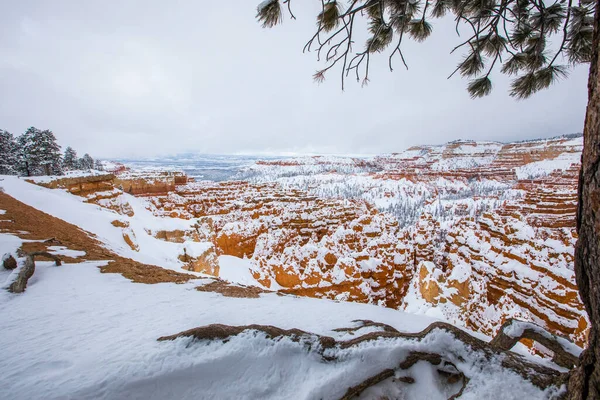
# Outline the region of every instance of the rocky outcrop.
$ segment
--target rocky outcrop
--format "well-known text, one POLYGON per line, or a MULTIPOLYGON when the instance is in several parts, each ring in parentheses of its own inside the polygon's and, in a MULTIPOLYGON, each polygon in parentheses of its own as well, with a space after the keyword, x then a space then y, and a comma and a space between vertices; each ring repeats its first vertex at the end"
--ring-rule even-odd
POLYGON ((95 195, 102 198, 102 193, 109 193, 117 189, 121 192, 137 195, 144 195, 171 192, 175 190, 176 185, 184 185, 188 182, 188 178, 183 172, 171 171, 155 171, 133 172, 125 168, 121 168, 111 173, 98 173, 96 172, 78 176, 54 177, 31 178, 30 182, 49 188, 55 189, 58 188, 68 190, 70 193, 82 196, 95 195))
POLYGON ((552 332, 567 336, 581 345, 585 342, 588 324, 577 290, 573 268, 573 255, 576 238, 575 229, 575 210, 577 173, 575 167, 562 171, 556 171, 543 178, 517 182, 515 186, 524 192, 521 198, 507 201, 500 207, 477 218, 461 218, 449 226, 436 243, 433 232, 440 231, 440 224, 429 216, 422 216, 415 232, 415 259, 418 273, 403 306, 406 310, 415 310, 419 303, 433 305, 448 318, 475 330, 488 334, 494 334, 498 323, 506 318, 524 318, 543 325, 552 332))
POLYGON ((184 247, 184 253, 179 256, 180 261, 185 262, 185 269, 206 274, 217 277, 219 276, 219 270, 218 257, 214 247, 210 246, 198 256, 189 255, 184 247))
POLYGON ((187 183, 187 178, 185 174, 178 172, 166 172, 143 172, 139 173, 133 172, 127 172, 117 175, 113 183, 114 186, 129 194, 136 195, 148 195, 153 194, 166 193, 174 191, 177 185, 181 185, 187 183))
MULTIPOLYGON (((412 275, 412 268, 406 268, 408 251, 401 239, 399 224, 392 217, 379 212, 365 202, 318 198, 300 190, 286 190, 275 184, 252 184, 245 182, 231 182, 217 183, 200 182, 177 188, 176 192, 163 196, 155 196, 148 199, 155 214, 164 217, 197 218, 196 232, 168 233, 179 240, 192 239, 198 241, 208 240, 214 244, 215 253, 253 259, 255 269, 251 272, 259 282, 269 288, 278 288, 294 294, 376 303, 393 307, 400 305, 412 275)), ((156 237, 167 239, 167 233, 157 233, 156 237)))
MULTIPOLYGON (((459 179, 482 179, 486 178, 503 181, 513 181, 517 179, 518 168, 536 163, 538 168, 551 167, 551 160, 559 158, 577 163, 582 149, 582 141, 580 137, 556 137, 558 138, 518 142, 504 144, 496 142, 480 142, 459 140, 440 146, 419 146, 413 147, 404 152, 375 158, 375 164, 383 171, 376 175, 384 179, 406 179, 412 181, 436 180, 441 177, 454 180, 459 179), (544 165, 539 162, 548 162, 544 165)), ((557 163, 555 167, 559 168, 561 164, 557 163)))
POLYGON ((123 235, 123 239, 128 246, 133 250, 135 251, 139 251, 139 244, 138 246, 136 235, 135 237, 135 232, 129 228, 123 228, 122 235, 123 235))
POLYGON ((113 183, 116 176, 112 174, 90 174, 90 175, 71 177, 65 177, 48 180, 33 180, 30 182, 52 189, 65 189, 73 194, 84 196, 90 193, 105 191, 113 188, 113 183))

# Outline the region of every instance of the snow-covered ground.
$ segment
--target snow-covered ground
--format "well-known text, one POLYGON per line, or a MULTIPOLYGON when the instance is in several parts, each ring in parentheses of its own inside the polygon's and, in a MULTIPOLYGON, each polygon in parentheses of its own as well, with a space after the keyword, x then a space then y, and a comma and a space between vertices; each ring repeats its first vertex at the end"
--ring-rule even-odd
POLYGON ((534 162, 515 168, 515 172, 519 180, 520 179, 533 179, 538 177, 545 176, 555 170, 566 170, 572 165, 580 162, 580 154, 576 153, 563 153, 552 159, 545 160, 534 162))
POLYGON ((48 183, 54 180, 64 178, 75 178, 93 176, 100 176, 105 175, 109 172, 100 171, 91 169, 81 170, 65 171, 64 175, 58 176, 38 176, 24 177, 24 179, 38 183, 48 183))
MULTIPOLYGON (((287 338, 272 340, 257 332, 247 332, 226 341, 192 343, 189 338, 158 343, 157 338, 198 326, 215 323, 235 325, 267 324, 285 328, 299 328, 310 332, 348 339, 348 334, 333 332, 334 328, 353 326, 352 319, 370 319, 389 324, 402 331, 416 332, 426 327, 431 319, 371 305, 263 294, 258 299, 234 298, 193 290, 196 283, 147 285, 133 283, 117 274, 101 274, 93 261, 56 267, 51 262, 38 262, 38 268, 25 293, 17 295, 0 291, 0 349, 0 385, 2 398, 14 399, 333 399, 341 397, 347 389, 386 368, 396 368, 410 350, 433 351, 443 348, 457 354, 456 365, 471 378, 471 385, 461 398, 550 399, 551 391, 543 392, 513 373, 500 368, 501 360, 494 360, 483 369, 481 357, 442 331, 426 342, 403 340, 378 340, 347 349, 333 349, 330 355, 338 357, 337 362, 324 362, 315 349, 287 338)), ((400 399, 446 399, 458 389, 455 385, 441 385, 434 377, 435 370, 428 364, 421 362, 405 373, 417 377, 414 385, 381 385, 364 394, 366 399, 377 394, 394 394, 400 399)), ((13 251, 20 241, 3 234, 0 238, 0 252, 13 251)), ((6 279, 7 273, 2 272, 0 279, 6 279)))
MULTIPOLYGON (((461 399, 499 398, 504 399, 549 399, 555 393, 551 390, 542 391, 512 372, 501 367, 502 359, 487 359, 443 331, 435 331, 426 340, 382 339, 343 349, 339 347, 327 350, 327 356, 335 358, 334 362, 325 360, 320 354, 317 340, 306 338, 298 342, 286 337, 273 340, 256 331, 247 331, 226 341, 194 342, 186 338, 158 343, 157 338, 199 326, 217 323, 232 325, 263 324, 287 329, 296 328, 344 341, 370 331, 364 328, 353 335, 332 329, 354 326, 353 320, 366 319, 388 324, 403 332, 419 332, 434 319, 371 305, 263 293, 257 298, 228 298, 220 294, 194 290, 203 280, 183 284, 163 283, 149 285, 131 282, 118 274, 101 274, 98 268, 103 262, 88 261, 58 266, 40 260, 24 294, 12 294, 0 289, 0 371, 0 398, 15 399, 336 399, 344 395, 347 389, 388 368, 396 369, 410 351, 443 352, 471 380, 461 399)), ((180 244, 161 241, 146 233, 146 229, 163 228, 135 197, 123 195, 135 211, 134 217, 123 216, 62 191, 42 188, 7 176, 0 184, 6 193, 25 203, 80 227, 93 234, 108 248, 122 256, 179 270, 180 266, 172 255, 180 244), (127 219, 141 247, 139 254, 124 244, 121 230, 110 223, 115 219, 127 219)), ((396 377, 409 375, 416 380, 413 384, 386 381, 366 391, 361 398, 446 399, 459 390, 459 384, 440 384, 436 369, 426 362, 419 362, 409 370, 396 372, 396 377)), ((244 266, 245 260, 221 256, 220 264, 227 279, 247 284, 253 283, 244 266)), ((24 240, 4 233, 0 235, 0 254, 14 253, 24 240)), ((57 245, 51 249, 54 253, 77 257, 83 253, 57 245)), ((0 281, 5 286, 14 276, 15 272, 0 270, 0 281)), ((191 222, 177 219, 172 223, 176 229, 191 222)))

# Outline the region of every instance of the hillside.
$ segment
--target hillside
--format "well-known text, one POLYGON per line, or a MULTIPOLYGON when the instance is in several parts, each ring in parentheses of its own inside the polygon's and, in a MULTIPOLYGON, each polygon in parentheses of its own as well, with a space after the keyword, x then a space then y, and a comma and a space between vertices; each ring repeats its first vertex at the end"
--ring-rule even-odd
MULTIPOLYGON (((24 264, 24 252, 45 250, 64 258, 62 267, 41 260, 24 294, 2 293, 0 320, 4 330, 0 344, 7 351, 0 363, 10 373, 0 379, 10 398, 341 398, 363 384, 357 394, 367 398, 447 399, 460 392, 463 398, 536 398, 553 398, 559 385, 542 390, 562 364, 549 349, 525 338, 515 351, 537 364, 525 372, 516 372, 511 363, 521 357, 486 344, 512 318, 529 321, 582 346, 588 323, 574 283, 573 256, 577 171, 582 139, 573 137, 505 144, 456 141, 446 145, 413 148, 401 153, 370 158, 312 157, 258 162, 232 182, 196 182, 181 173, 126 170, 120 166, 106 173, 24 179, 5 176, 0 183, 0 252, 13 254, 20 263, 16 271, 3 271, 0 280, 10 282, 24 264), (474 336, 468 348, 445 324, 413 336, 437 320, 451 322, 474 336), (493 354, 488 372, 472 367, 493 354), (441 354, 443 362, 428 354, 441 354)), ((564 345, 574 355, 581 350, 564 345)))

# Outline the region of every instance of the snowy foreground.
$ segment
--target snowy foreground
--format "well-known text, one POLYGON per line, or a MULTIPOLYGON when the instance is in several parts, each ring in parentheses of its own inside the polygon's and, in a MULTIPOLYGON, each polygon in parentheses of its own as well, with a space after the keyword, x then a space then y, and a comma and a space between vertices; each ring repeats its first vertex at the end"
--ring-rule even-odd
MULTIPOLYGON (((98 268, 103 262, 68 263, 58 267, 49 262, 38 261, 36 271, 24 294, 12 294, 0 289, 0 399, 339 399, 351 387, 387 368, 396 369, 410 351, 443 352, 471 380, 460 399, 548 399, 557 394, 551 390, 542 391, 512 372, 500 367, 501 359, 484 360, 482 355, 471 350, 448 333, 435 331, 423 341, 394 338, 369 341, 345 349, 337 348, 326 350, 335 361, 326 361, 319 353, 316 339, 297 342, 289 338, 269 339, 261 332, 247 331, 226 341, 193 341, 187 338, 158 342, 157 338, 200 326, 217 323, 232 325, 264 324, 287 329, 295 328, 345 341, 378 328, 364 328, 354 333, 337 332, 332 329, 356 326, 353 320, 366 319, 388 324, 403 332, 417 332, 427 327, 433 319, 375 306, 264 293, 258 298, 229 298, 217 293, 196 291, 195 287, 206 283, 208 279, 193 280, 184 284, 164 283, 149 285, 131 282, 119 274, 101 274, 98 268)), ((396 370, 396 377, 411 376, 416 380, 411 384, 388 380, 364 392, 360 398, 421 399, 447 399, 460 390, 460 384, 440 384, 435 367, 421 360, 409 370, 396 370)), ((0 184, 9 195, 63 219, 70 209, 91 232, 92 224, 110 220, 99 207, 81 202, 66 205, 68 194, 37 187, 8 179, 0 184), (23 194, 29 189, 38 195, 23 194)), ((107 247, 126 256, 136 256, 147 262, 158 260, 161 248, 152 256, 136 255, 117 244, 114 233, 103 225, 94 232, 107 247)), ((11 235, 0 233, 0 254, 15 253, 23 240, 11 235)), ((0 283, 10 280, 11 272, 0 268, 0 283)), ((71 249, 56 248, 56 253, 78 257, 71 249)))
MULTIPOLYGON (((201 293, 193 289, 195 284, 134 284, 117 274, 101 274, 94 263, 67 264, 58 268, 47 262, 39 262, 40 266, 26 292, 20 296, 2 292, 0 310, 2 358, 0 358, 2 398, 13 399, 94 398, 117 399, 195 399, 202 398, 245 399, 264 398, 299 399, 340 398, 352 386, 385 368, 395 368, 409 350, 434 351, 442 347, 453 347, 468 360, 461 365, 472 378, 472 391, 463 394, 463 399, 502 398, 547 398, 551 393, 543 393, 513 373, 502 370, 496 365, 467 365, 478 357, 448 335, 440 333, 435 343, 419 343, 414 341, 382 340, 365 343, 359 347, 340 351, 342 362, 324 363, 319 355, 288 339, 268 340, 264 335, 251 332, 235 337, 226 343, 219 342, 190 344, 190 339, 181 339, 171 342, 157 342, 156 338, 193 327, 213 323, 240 325, 253 323, 274 325, 285 328, 298 328, 317 333, 335 336, 332 328, 351 326, 354 319, 371 319, 389 324, 400 330, 414 332, 425 328, 431 320, 375 306, 305 298, 295 298, 266 294, 257 299, 233 299, 214 293, 201 293)), ((442 387, 434 380, 433 369, 428 363, 420 362, 412 368, 417 382, 406 386, 402 399, 447 399, 454 387, 442 387)), ((3 240, 2 251, 9 250, 3 240)))

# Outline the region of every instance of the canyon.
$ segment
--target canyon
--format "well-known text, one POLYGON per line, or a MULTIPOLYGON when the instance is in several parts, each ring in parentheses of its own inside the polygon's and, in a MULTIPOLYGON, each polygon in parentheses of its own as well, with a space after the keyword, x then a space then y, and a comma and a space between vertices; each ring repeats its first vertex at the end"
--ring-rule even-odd
POLYGON ((118 229, 129 252, 143 254, 151 243, 164 243, 165 252, 174 252, 174 265, 183 270, 228 279, 220 263, 224 255, 242 260, 246 283, 285 294, 373 304, 439 318, 487 335, 493 335, 507 318, 517 318, 536 323, 583 346, 588 324, 575 284, 573 261, 578 170, 582 144, 580 136, 565 136, 556 138, 510 143, 456 141, 440 146, 418 146, 399 153, 366 158, 323 156, 259 161, 240 172, 235 180, 221 182, 195 181, 181 173, 169 171, 132 171, 122 166, 90 176, 32 180, 39 185, 68 192, 113 213, 110 229, 118 229), (137 227, 135 216, 141 212, 132 195, 154 219, 137 227))

